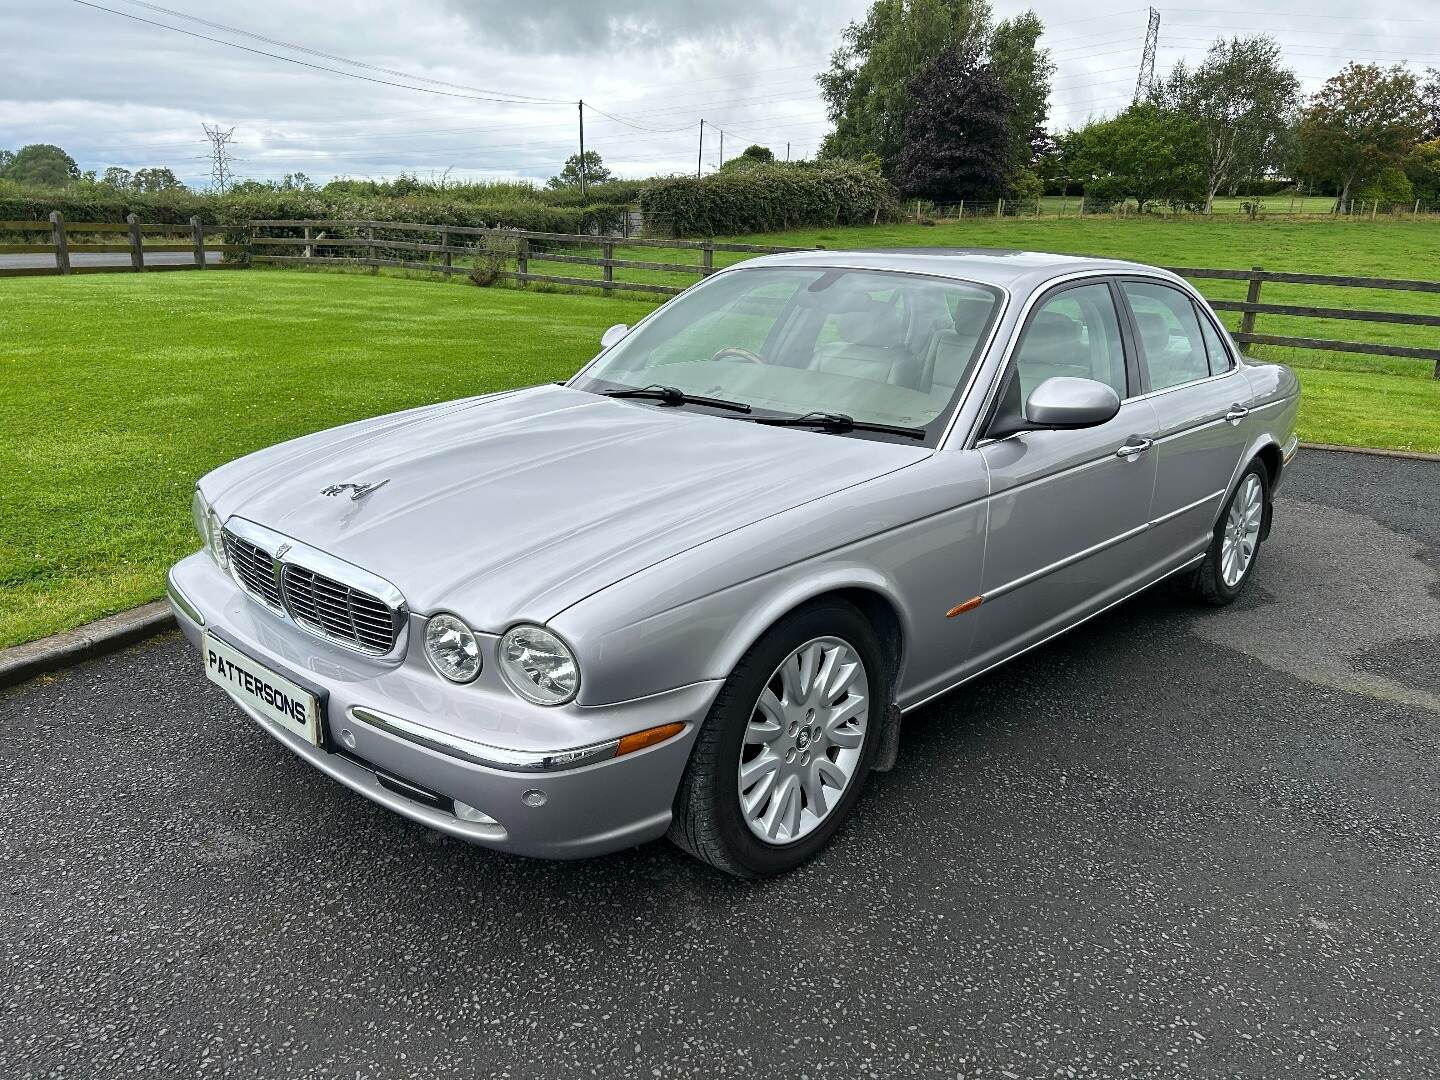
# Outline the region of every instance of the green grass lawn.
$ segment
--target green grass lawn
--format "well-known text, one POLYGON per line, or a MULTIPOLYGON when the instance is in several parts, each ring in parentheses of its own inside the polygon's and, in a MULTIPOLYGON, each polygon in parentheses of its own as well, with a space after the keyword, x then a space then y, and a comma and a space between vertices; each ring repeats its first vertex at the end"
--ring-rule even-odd
POLYGON ((306 432, 427 402, 567 377, 595 352, 605 326, 636 320, 653 305, 597 296, 538 296, 370 276, 258 271, 11 279, 0 284, 0 618, 0 646, 22 642, 158 598, 167 564, 197 546, 189 521, 189 495, 198 476, 233 457, 306 432))
MULTIPOLYGON (((576 292, 473 287, 420 275, 259 271, 8 279, 0 283, 0 564, 0 646, 29 640, 159 597, 166 565, 196 546, 189 522, 190 492, 195 478, 226 460, 294 435, 413 405, 566 377, 593 354, 605 326, 634 321, 653 307, 652 299, 576 292)), ((1024 247, 1117 255, 1165 264, 1244 266, 1440 279, 1440 227, 1427 223, 1248 223, 1007 220, 800 232, 740 239, 746 242, 835 247, 941 245, 1024 247)), ((1306 440, 1440 452, 1440 387, 1426 363, 1294 352, 1306 393, 1300 432, 1306 440)), ((1367 305, 1440 312, 1438 298, 1396 293, 1363 294, 1367 305)), ((683 253, 633 249, 651 261, 684 261, 683 253)), ((578 275, 593 268, 547 264, 554 272, 578 275)), ((1440 332, 1420 331, 1418 341, 1435 342, 1440 332)), ((1353 291, 1336 306, 1362 304, 1353 291)))

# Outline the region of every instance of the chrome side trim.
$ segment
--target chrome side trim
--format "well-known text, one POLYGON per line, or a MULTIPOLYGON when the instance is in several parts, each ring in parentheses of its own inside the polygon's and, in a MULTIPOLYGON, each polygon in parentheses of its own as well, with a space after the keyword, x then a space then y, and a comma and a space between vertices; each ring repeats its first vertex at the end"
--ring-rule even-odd
POLYGON ((166 581, 167 597, 175 608, 183 615, 196 625, 202 627, 206 626, 206 621, 196 606, 189 599, 174 581, 173 568, 167 572, 166 581))
POLYGON ((1150 527, 1150 523, 1145 523, 1110 538, 1022 576, 998 587, 981 593, 986 602, 997 598, 1035 581, 1065 568, 1146 532, 1150 527))
POLYGON ((981 594, 986 601, 997 598, 1051 574, 1057 572, 1137 536, 1225 495, 1225 489, 1221 489, 1188 504, 1149 521, 1054 562, 981 594))
POLYGON ((1135 589, 1121 596, 1100 608, 1055 631, 1051 634, 972 673, 968 674, 958 681, 915 702, 902 708, 901 713, 907 713, 919 708, 944 695, 1035 648, 1042 646, 1055 638, 1076 628, 1093 618, 1130 599, 1168 577, 1203 559, 1206 553, 1202 551, 1181 564, 1154 577, 1135 589))
POLYGON ((1223 488, 1217 491, 1151 520, 1148 524, 1148 528, 1153 528, 1193 510, 1197 509, 1212 501, 1221 497, 1225 494, 1227 489, 1223 488))
POLYGON ((510 772, 557 772, 576 768, 615 757, 619 743, 618 739, 567 750, 529 752, 497 747, 452 735, 396 716, 360 706, 352 706, 348 711, 352 718, 377 729, 449 757, 474 765, 510 772))

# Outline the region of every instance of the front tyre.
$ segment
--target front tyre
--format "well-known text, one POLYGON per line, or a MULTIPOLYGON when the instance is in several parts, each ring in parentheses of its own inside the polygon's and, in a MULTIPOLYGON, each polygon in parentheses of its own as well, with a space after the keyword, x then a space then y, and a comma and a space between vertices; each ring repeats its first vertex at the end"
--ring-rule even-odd
POLYGON ((726 872, 751 879, 786 872, 815 855, 838 830, 858 798, 878 746, 888 698, 888 674, 875 632, 856 608, 840 600, 826 600, 803 608, 778 622, 745 655, 724 684, 702 728, 678 790, 669 837, 683 849, 726 872))
POLYGON ((1243 473, 1215 527, 1210 545, 1203 560, 1181 580, 1186 592, 1209 604, 1223 606, 1232 602, 1248 587, 1256 563, 1268 513, 1270 479, 1265 465, 1258 460, 1252 462, 1243 473))

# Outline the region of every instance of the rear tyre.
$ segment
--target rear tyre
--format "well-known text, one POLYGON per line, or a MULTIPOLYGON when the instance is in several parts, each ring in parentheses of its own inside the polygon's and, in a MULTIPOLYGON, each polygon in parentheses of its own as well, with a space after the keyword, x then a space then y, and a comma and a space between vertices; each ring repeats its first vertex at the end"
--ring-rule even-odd
POLYGON ((1203 560, 1179 579, 1182 591, 1205 603, 1216 606, 1228 605, 1243 593, 1251 581, 1270 512, 1270 479, 1265 464, 1257 460, 1250 463, 1238 482, 1215 527, 1209 547, 1203 560))
POLYGON ((811 858, 828 843, 854 808, 879 746, 889 694, 889 677, 874 630, 856 608, 841 600, 822 600, 792 613, 774 626, 748 651, 725 682, 703 726, 678 789, 669 838, 695 857, 736 876, 756 879, 786 872, 811 858))

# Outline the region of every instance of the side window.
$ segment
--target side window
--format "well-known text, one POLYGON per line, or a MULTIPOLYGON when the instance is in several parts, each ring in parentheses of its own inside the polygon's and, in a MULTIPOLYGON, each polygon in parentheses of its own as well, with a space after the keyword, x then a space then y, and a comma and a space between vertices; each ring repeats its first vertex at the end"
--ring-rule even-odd
POLYGON ((1060 376, 1088 378, 1111 385, 1122 400, 1127 396, 1125 361, 1119 321, 1108 284, 1097 283, 1067 289, 1051 296, 1034 313, 1020 343, 1016 359, 1022 403, 1034 389, 1049 378, 1060 376))
POLYGON ((1152 389, 1158 390, 1207 377, 1210 373, 1208 356, 1195 310, 1187 294, 1169 286, 1147 282, 1125 281, 1122 287, 1133 312, 1152 389))
POLYGON ((1228 351, 1211 321, 1203 312, 1198 312, 1202 334, 1208 355, 1210 374, 1217 375, 1229 370, 1232 364, 1228 351))

